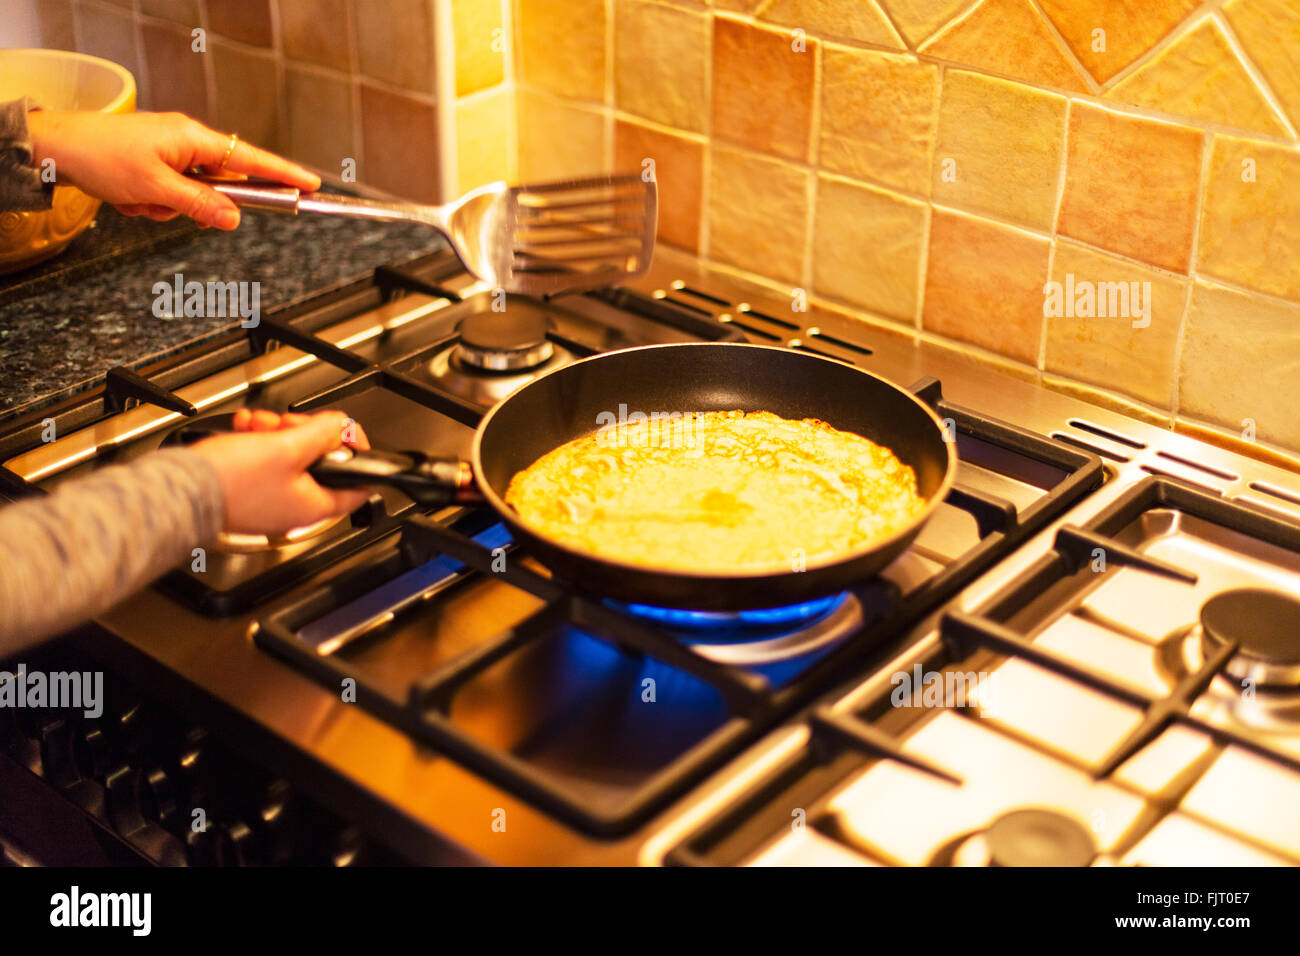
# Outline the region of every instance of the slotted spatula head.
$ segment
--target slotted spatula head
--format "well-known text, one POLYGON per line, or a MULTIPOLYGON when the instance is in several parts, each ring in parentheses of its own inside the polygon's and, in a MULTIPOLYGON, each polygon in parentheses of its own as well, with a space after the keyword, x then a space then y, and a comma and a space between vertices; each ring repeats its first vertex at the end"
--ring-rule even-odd
MULTIPOLYGON (((465 265, 482 277, 510 293, 543 296, 615 285, 644 274, 651 262, 657 225, 657 187, 638 173, 507 187, 495 183, 492 213, 476 213, 486 219, 484 233, 476 243, 466 230, 452 230, 466 245, 465 265)), ((461 208, 468 212, 475 203, 471 193, 461 208)), ((459 218, 460 208, 451 218, 459 218)))

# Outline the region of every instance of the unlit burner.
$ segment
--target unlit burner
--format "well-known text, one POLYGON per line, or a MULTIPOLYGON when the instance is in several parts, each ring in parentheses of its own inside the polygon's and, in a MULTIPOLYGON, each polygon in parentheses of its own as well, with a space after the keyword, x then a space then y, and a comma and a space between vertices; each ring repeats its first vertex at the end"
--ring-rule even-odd
POLYGON ((1264 589, 1235 589, 1218 594, 1203 605, 1200 615, 1201 640, 1205 656, 1209 657, 1228 644, 1237 643, 1237 651, 1224 666, 1224 673, 1243 681, 1248 680, 1265 687, 1286 688, 1300 687, 1300 602, 1283 593, 1264 589))
POLYGON ((939 862, 954 866, 1037 867, 1085 867, 1093 863, 1097 853, 1091 833, 1073 818, 1052 810, 1031 808, 1010 811, 999 816, 985 829, 974 833, 964 839, 950 853, 941 853, 939 862))
POLYGON ((486 312, 466 316, 457 326, 459 340, 453 345, 437 352, 428 362, 427 374, 449 391, 485 407, 490 407, 520 386, 543 373, 575 361, 577 356, 550 338, 552 323, 544 312, 526 303, 515 303, 502 313, 486 312))

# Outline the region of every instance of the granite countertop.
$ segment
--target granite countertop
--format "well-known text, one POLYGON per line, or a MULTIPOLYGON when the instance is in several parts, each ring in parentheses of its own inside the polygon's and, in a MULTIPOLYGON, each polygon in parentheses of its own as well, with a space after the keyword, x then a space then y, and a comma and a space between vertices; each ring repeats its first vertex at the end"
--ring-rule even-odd
POLYGON ((308 293, 367 274, 380 264, 399 262, 445 246, 440 236, 423 226, 304 215, 299 217, 244 211, 241 227, 230 233, 199 229, 187 221, 164 223, 123 216, 105 205, 92 226, 59 257, 22 272, 0 278, 0 421, 37 409, 99 382, 111 366, 139 367, 190 344, 238 327, 238 318, 155 317, 153 284, 183 274, 185 281, 259 281, 262 314, 308 293))

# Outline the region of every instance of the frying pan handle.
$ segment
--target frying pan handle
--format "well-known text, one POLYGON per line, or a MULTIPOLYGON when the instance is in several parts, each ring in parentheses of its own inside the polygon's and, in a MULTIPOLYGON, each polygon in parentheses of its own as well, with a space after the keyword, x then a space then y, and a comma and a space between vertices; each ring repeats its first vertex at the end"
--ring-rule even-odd
POLYGON ((459 458, 428 457, 418 452, 397 452, 377 450, 355 450, 344 446, 325 455, 306 469, 318 483, 328 488, 352 488, 379 484, 393 487, 422 505, 439 507, 459 503, 473 503, 481 501, 470 466, 459 458))

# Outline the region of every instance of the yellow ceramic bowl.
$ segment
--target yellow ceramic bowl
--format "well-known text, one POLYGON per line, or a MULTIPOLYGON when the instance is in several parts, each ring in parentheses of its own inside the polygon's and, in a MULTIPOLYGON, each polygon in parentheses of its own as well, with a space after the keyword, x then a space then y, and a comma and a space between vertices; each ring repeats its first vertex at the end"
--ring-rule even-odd
MULTIPOLYGON (((108 60, 72 52, 36 49, 0 50, 0 103, 28 95, 41 107, 53 110, 91 110, 127 114, 135 109, 136 85, 130 71, 108 60)), ((55 184, 51 210, 38 212, 0 212, 0 273, 15 272, 58 254, 91 223, 101 203, 72 186, 55 184)))

